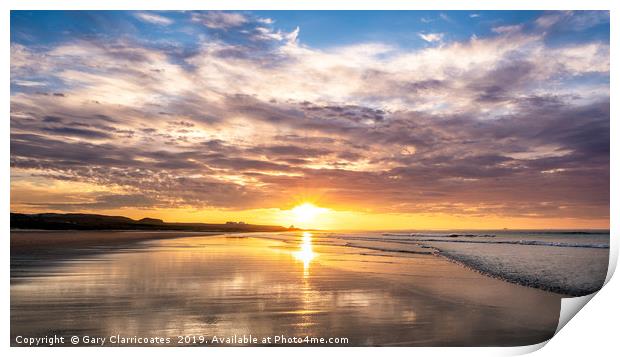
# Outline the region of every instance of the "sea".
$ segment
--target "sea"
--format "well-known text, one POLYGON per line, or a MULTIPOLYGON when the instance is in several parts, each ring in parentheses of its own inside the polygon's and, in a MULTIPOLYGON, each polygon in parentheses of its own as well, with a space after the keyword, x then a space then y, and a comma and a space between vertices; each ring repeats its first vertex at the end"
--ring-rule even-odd
MULTIPOLYGON (((366 249, 379 255, 404 257, 419 254, 433 254, 489 276, 525 286, 572 296, 583 296, 597 291, 604 285, 609 262, 610 232, 605 230, 522 230, 472 231, 411 231, 326 232, 322 231, 313 231, 313 245, 341 245, 366 249)), ((288 233, 276 235, 282 238, 295 235, 288 233)))

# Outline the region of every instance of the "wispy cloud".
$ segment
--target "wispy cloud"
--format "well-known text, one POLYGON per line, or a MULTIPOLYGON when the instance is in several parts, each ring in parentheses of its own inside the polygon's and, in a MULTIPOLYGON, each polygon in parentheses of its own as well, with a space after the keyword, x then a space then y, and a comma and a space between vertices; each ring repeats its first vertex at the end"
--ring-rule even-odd
POLYGON ((135 14, 136 17, 141 20, 152 24, 159 25, 167 26, 172 24, 174 21, 168 18, 154 13, 139 12, 135 14))
POLYGON ((493 27, 492 30, 493 32, 501 34, 506 34, 515 33, 523 30, 523 26, 522 24, 518 24, 516 25, 509 25, 493 27))
POLYGON ((193 20, 202 24, 207 27, 215 29, 226 29, 231 28, 238 27, 249 21, 243 14, 234 12, 212 11, 208 12, 195 13, 191 16, 193 20))
POLYGON ((37 81, 27 80, 15 80, 11 82, 13 83, 13 84, 26 87, 38 87, 45 86, 45 83, 37 81))
POLYGON ((442 33, 418 33, 419 37, 425 41, 428 42, 432 43, 433 42, 438 42, 442 40, 444 36, 444 34, 442 33))
POLYGON ((541 16, 535 20, 536 25, 544 29, 548 29, 556 26, 570 28, 576 31, 580 31, 602 23, 609 23, 609 11, 556 11, 554 12, 549 12, 545 15, 541 16))
POLYGON ((258 22, 269 25, 273 24, 276 22, 273 19, 269 18, 260 18, 259 17, 258 22))
POLYGON ((452 20, 447 14, 442 12, 442 13, 439 14, 440 19, 441 19, 447 22, 452 22, 452 20))

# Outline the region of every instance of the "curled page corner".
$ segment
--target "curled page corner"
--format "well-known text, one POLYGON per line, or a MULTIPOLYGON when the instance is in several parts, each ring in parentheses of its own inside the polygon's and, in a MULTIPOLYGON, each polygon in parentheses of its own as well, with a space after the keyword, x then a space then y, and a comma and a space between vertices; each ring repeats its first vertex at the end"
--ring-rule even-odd
MULTIPOLYGON (((554 337, 598 292, 598 291, 591 294, 578 297, 566 298, 561 299, 561 305, 560 316, 558 321, 558 325, 554 333, 554 337)), ((515 349, 511 355, 525 355, 537 351, 545 346, 551 339, 539 343, 527 346, 522 346, 515 349)), ((611 262, 610 267, 611 269, 611 262)))
MULTIPOLYGON (((618 247, 613 240, 610 243, 609 264, 605 281, 601 289, 591 294, 577 297, 567 298, 561 299, 561 308, 558 323, 554 336, 557 335, 560 330, 565 327, 568 322, 609 282, 613 275, 617 266, 618 254, 618 247)), ((551 339, 549 339, 540 343, 526 346, 516 347, 509 352, 509 355, 525 355, 542 349, 551 339)))
MULTIPOLYGON (((557 328, 554 334, 555 335, 593 298, 600 290, 591 294, 577 297, 561 299, 561 310, 557 328)), ((601 289, 609 282, 615 271, 617 265, 618 253, 618 248, 612 240, 610 243, 609 264, 605 281, 601 289)))
POLYGON ((537 351, 543 348, 549 341, 550 340, 547 340, 542 342, 535 344, 525 346, 521 346, 510 348, 505 355, 510 356, 519 356, 529 354, 537 351))
POLYGON ((613 240, 610 239, 609 261, 609 264, 605 282, 604 281, 603 287, 609 282, 614 273, 617 266, 618 254, 618 247, 617 243, 613 240))
POLYGON ((588 302, 598 293, 596 292, 591 294, 578 297, 569 298, 565 298, 561 299, 561 308, 560 315, 557 328, 554 335, 558 333, 588 302))

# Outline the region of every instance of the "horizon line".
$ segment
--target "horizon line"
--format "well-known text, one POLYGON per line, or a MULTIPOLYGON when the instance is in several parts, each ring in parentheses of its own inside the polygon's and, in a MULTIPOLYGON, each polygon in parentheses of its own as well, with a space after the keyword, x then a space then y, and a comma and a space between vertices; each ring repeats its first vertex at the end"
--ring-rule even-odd
POLYGON ((261 224, 239 221, 235 222, 231 220, 222 223, 204 222, 172 222, 166 221, 160 218, 146 216, 138 219, 120 215, 112 215, 96 213, 72 212, 63 213, 53 212, 25 213, 11 211, 10 214, 35 215, 55 214, 56 215, 90 215, 108 217, 122 217, 137 221, 144 219, 155 219, 160 220, 164 223, 169 224, 175 224, 179 223, 188 224, 203 224, 224 225, 233 222, 237 224, 263 226, 277 226, 287 228, 294 228, 303 231, 341 231, 378 232, 387 230, 392 231, 404 232, 409 231, 499 231, 549 231, 568 232, 591 231, 606 231, 610 233, 611 227, 603 228, 592 227, 584 228, 533 228, 529 227, 477 228, 391 228, 387 227, 383 229, 332 229, 310 228, 304 228, 293 225, 286 226, 277 223, 261 224))

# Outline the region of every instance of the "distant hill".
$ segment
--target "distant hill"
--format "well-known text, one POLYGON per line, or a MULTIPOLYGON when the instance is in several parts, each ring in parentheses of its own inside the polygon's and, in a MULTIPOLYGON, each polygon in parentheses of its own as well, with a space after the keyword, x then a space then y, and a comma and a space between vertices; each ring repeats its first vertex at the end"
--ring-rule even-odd
POLYGON ((65 230, 142 230, 165 231, 230 232, 273 232, 299 230, 294 228, 286 228, 281 226, 265 225, 241 224, 219 224, 197 223, 167 223, 160 219, 148 218, 137 220, 121 216, 112 216, 92 214, 84 214, 76 213, 64 214, 50 213, 32 214, 10 213, 10 229, 17 229, 65 230))

